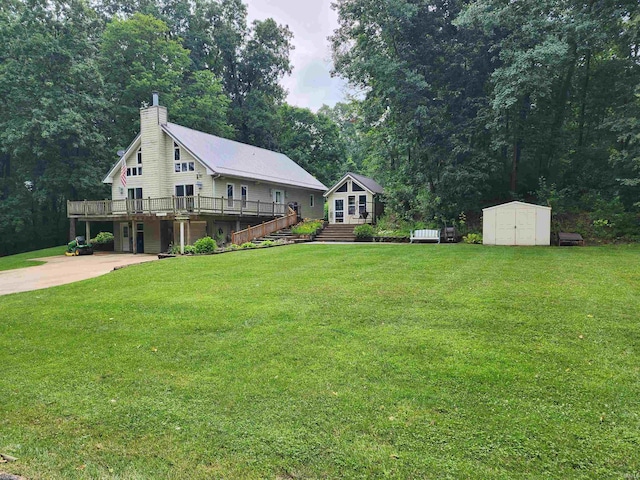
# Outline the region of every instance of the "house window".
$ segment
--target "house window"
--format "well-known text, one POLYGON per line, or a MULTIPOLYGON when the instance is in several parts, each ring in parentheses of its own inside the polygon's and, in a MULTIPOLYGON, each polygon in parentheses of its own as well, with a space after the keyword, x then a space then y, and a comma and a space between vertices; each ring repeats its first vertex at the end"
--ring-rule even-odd
POLYGON ((242 204, 243 208, 247 206, 248 196, 248 188, 246 185, 242 185, 241 188, 242 204))
POLYGON ((355 205, 355 201, 356 197, 354 196, 349 196, 348 199, 348 215, 355 215, 355 209, 356 209, 355 205))
POLYGON ((356 182, 352 182, 352 191, 365 191, 363 187, 362 187, 358 184, 356 182))
POLYGON ((336 191, 337 192, 339 192, 344 193, 342 192, 347 192, 347 184, 346 182, 340 186, 336 191))
POLYGON ((364 214, 367 210, 367 196, 365 195, 359 195, 359 214, 364 214))
POLYGON ((138 176, 142 175, 142 156, 141 147, 137 152, 137 165, 139 166, 133 167, 128 167, 126 173, 128 178, 129 177, 134 176, 138 176))
POLYGON ((180 161, 181 157, 181 153, 180 148, 174 141, 174 161, 180 161))
POLYGON ((175 165, 175 171, 176 173, 185 172, 194 172, 195 170, 195 163, 193 162, 176 162, 175 165))
POLYGON ((234 185, 232 184, 227 184, 227 203, 229 207, 233 207, 234 189, 234 185))
POLYGON ((313 208, 315 204, 315 199, 313 194, 311 194, 310 197, 310 207, 313 208))
POLYGON ((190 196, 194 196, 194 185, 190 184, 192 185, 176 185, 176 196, 179 197, 190 196))

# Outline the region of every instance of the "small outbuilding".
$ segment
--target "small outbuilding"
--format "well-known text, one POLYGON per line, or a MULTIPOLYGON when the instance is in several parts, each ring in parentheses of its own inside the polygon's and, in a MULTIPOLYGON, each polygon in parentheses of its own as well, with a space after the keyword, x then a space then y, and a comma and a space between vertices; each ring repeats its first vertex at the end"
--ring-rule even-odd
POLYGON ((549 246, 551 234, 551 208, 517 201, 511 202, 483 209, 483 245, 530 245, 549 246))
POLYGON ((383 207, 380 197, 384 192, 383 188, 373 179, 354 173, 348 172, 330 189, 324 195, 328 203, 328 219, 331 224, 361 224, 365 223, 374 224, 383 212, 383 207))

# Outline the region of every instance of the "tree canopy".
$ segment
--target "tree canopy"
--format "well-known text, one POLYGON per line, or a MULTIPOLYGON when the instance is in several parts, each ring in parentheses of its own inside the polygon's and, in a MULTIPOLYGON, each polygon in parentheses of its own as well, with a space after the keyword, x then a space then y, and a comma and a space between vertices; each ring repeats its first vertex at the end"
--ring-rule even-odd
POLYGON ((370 175, 385 186, 388 213, 404 219, 437 223, 457 218, 461 214, 478 215, 484 206, 519 198, 553 206, 556 211, 591 211, 600 218, 623 218, 637 234, 640 205, 640 7, 637 0, 594 1, 550 0, 335 0, 340 25, 330 39, 336 75, 346 78, 362 95, 345 103, 324 107, 317 113, 287 104, 281 80, 292 71, 293 36, 289 28, 269 19, 247 23, 247 6, 238 0, 9 0, 0 3, 0 255, 63 243, 67 237, 66 201, 108 197, 101 178, 137 133, 139 108, 149 103, 151 90, 159 90, 173 121, 192 128, 285 153, 329 186, 348 170, 370 175))

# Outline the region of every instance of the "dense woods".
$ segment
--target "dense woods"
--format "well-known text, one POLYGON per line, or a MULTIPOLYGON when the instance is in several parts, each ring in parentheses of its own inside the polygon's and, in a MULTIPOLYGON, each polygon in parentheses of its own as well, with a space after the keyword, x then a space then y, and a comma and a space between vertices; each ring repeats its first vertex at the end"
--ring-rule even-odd
POLYGON ((101 178, 138 131, 138 108, 150 100, 150 91, 159 90, 173 122, 285 153, 328 185, 350 169, 376 178, 386 187, 388 211, 398 218, 436 223, 457 220, 463 212, 473 219, 485 205, 516 198, 552 205, 558 214, 574 215, 612 236, 637 236, 640 201, 640 11, 637 0, 615 1, 526 0, 516 1, 336 0, 340 26, 331 38, 336 74, 345 77, 361 94, 351 101, 314 112, 286 104, 280 80, 291 71, 292 32, 272 20, 247 23, 246 6, 239 0, 8 0, 0 3, 0 255, 67 242, 66 201, 109 197, 101 178))

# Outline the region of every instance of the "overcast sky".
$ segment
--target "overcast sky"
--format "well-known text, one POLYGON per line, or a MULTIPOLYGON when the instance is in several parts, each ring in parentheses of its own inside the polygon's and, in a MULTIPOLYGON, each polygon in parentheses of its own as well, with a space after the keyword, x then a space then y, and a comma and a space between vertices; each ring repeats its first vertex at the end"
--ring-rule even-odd
POLYGON ((293 69, 292 75, 284 78, 281 83, 289 93, 288 103, 317 111, 324 103, 332 107, 337 102, 344 100, 345 82, 337 78, 331 78, 330 73, 332 67, 330 45, 327 39, 337 27, 337 13, 330 8, 331 0, 243 0, 248 6, 249 22, 259 19, 273 18, 277 23, 287 25, 293 33, 295 49, 291 54, 293 69))

